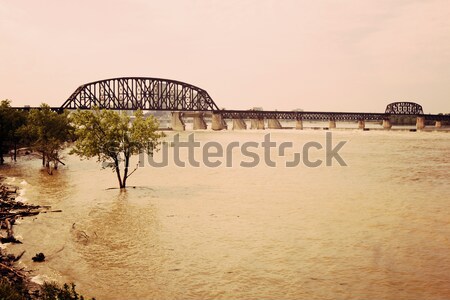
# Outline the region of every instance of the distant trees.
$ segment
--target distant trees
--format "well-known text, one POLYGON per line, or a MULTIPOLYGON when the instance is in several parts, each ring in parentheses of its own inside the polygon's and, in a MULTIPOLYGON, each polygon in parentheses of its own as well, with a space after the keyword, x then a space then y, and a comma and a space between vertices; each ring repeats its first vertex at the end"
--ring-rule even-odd
POLYGON ((16 160, 16 155, 18 146, 28 146, 33 150, 39 152, 42 156, 43 167, 45 165, 50 175, 52 172, 52 166, 55 170, 60 162, 61 163, 59 152, 63 147, 66 141, 71 140, 72 134, 72 128, 69 123, 67 112, 60 114, 51 110, 47 104, 42 104, 39 109, 29 111, 24 111, 11 108, 9 100, 3 100, 0 104, 0 164, 4 163, 3 155, 6 151, 10 152, 13 151, 13 159, 16 160))
POLYGON ((70 125, 68 117, 68 112, 60 113, 51 110, 47 104, 41 104, 40 109, 31 110, 28 115, 27 124, 20 129, 20 133, 23 139, 28 142, 32 149, 38 152, 42 155, 42 165, 46 167, 49 173, 52 174, 52 168, 57 169, 59 163, 62 163, 60 159, 60 150, 62 150, 65 143, 66 142, 71 140, 73 128, 70 125))
MULTIPOLYGON (((407 125, 412 126, 416 125, 417 116, 415 115, 391 115, 389 118, 393 126, 394 125, 400 125, 402 126, 407 125)), ((435 121, 431 120, 426 120, 426 125, 430 125, 431 126, 435 124, 435 121)), ((444 126, 450 125, 450 122, 443 121, 442 124, 444 126)), ((447 114, 439 113, 438 115, 449 115, 447 114)))
POLYGON ((14 150, 13 159, 16 160, 17 147, 21 138, 20 128, 25 125, 27 118, 27 114, 23 111, 19 111, 11 108, 9 100, 2 100, 0 103, 0 164, 4 164, 4 154, 8 149, 8 153, 12 149, 14 150))
POLYGON ((122 114, 112 111, 95 109, 90 111, 79 111, 71 116, 71 121, 73 122, 77 139, 71 152, 78 155, 83 158, 90 158, 97 157, 98 161, 104 163, 104 166, 109 167, 116 173, 120 189, 126 188, 127 179, 137 170, 137 166, 131 173, 129 169, 131 155, 132 156, 143 152, 151 154, 157 150, 160 138, 164 136, 163 132, 158 132, 158 121, 152 116, 144 119, 142 111, 139 110, 135 112, 133 121, 127 114, 122 114))
POLYGON ((417 118, 416 116, 404 115, 392 115, 388 118, 390 119, 392 125, 407 125, 412 126, 416 124, 416 120, 417 118))
POLYGON ((4 153, 14 153, 15 160, 18 147, 27 147, 41 155, 42 159, 42 164, 51 175, 53 169, 57 169, 59 163, 63 164, 60 154, 67 142, 76 141, 71 152, 83 158, 97 157, 99 162, 103 162, 115 172, 121 189, 126 187, 127 180, 137 169, 130 171, 129 167, 131 156, 142 153, 153 154, 157 149, 160 139, 164 134, 158 131, 158 123, 152 115, 145 119, 141 110, 136 111, 132 120, 128 115, 111 111, 95 109, 90 111, 78 111, 71 116, 67 111, 61 113, 55 112, 46 104, 42 104, 39 109, 33 109, 29 111, 10 108, 10 100, 2 100, 0 104, 0 164, 4 163, 4 153))

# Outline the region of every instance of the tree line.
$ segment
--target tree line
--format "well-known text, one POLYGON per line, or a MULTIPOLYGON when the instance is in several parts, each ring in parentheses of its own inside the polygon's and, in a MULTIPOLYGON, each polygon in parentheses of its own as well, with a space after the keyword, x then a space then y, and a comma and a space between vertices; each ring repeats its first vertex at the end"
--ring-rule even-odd
MULTIPOLYGON (((389 118, 390 122, 391 120, 392 125, 398 125, 403 126, 407 125, 412 126, 416 125, 417 117, 418 116, 412 115, 391 115, 389 118)), ((433 126, 436 122, 431 120, 426 120, 425 125, 429 126, 433 126)), ((442 123, 443 126, 447 126, 450 125, 450 122, 444 121, 442 123)), ((439 115, 450 115, 450 114, 444 114, 440 113, 439 115)))
POLYGON ((12 109, 9 100, 3 100, 0 104, 0 164, 4 164, 5 160, 5 154, 9 154, 12 160, 16 162, 18 149, 24 147, 39 154, 42 159, 42 165, 45 166, 51 175, 53 169, 57 169, 59 163, 63 163, 60 159, 60 151, 64 146, 66 142, 72 141, 73 137, 73 128, 69 122, 68 116, 67 112, 60 114, 51 110, 47 104, 42 104, 39 109, 34 109, 29 111, 12 109))
POLYGON ((68 146, 72 147, 69 154, 75 154, 83 158, 95 158, 105 166, 112 169, 116 174, 120 189, 126 188, 127 179, 138 169, 130 170, 130 156, 145 152, 151 155, 158 150, 159 143, 164 134, 158 131, 158 122, 153 116, 145 117, 140 109, 135 112, 133 118, 124 113, 97 109, 86 111, 78 111, 71 114, 67 111, 61 112, 52 111, 47 104, 42 104, 39 109, 25 110, 12 109, 10 100, 2 100, 0 104, 0 165, 5 164, 5 154, 9 155, 12 161, 16 161, 18 150, 24 148, 33 153, 37 153, 48 173, 52 174, 53 170, 58 168, 58 164, 64 164, 61 157, 61 150, 68 146))

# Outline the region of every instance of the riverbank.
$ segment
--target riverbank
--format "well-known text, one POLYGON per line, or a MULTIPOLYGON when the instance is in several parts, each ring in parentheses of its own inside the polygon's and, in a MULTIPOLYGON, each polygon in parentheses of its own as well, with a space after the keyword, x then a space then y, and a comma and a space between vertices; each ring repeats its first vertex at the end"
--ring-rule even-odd
MULTIPOLYGON (((32 281, 32 270, 27 270, 18 266, 21 259, 25 252, 25 250, 18 254, 14 254, 6 250, 7 245, 22 244, 21 240, 15 237, 14 232, 14 226, 17 220, 47 212, 61 212, 58 210, 50 210, 50 206, 42 206, 26 204, 18 200, 18 187, 10 185, 4 183, 4 178, 0 176, 0 272, 1 276, 0 283, 0 299, 83 299, 75 290, 75 284, 70 286, 64 283, 63 287, 59 287, 58 284, 45 282, 41 285, 32 281)), ((31 260, 36 263, 41 263, 45 261, 45 255, 42 253, 37 253, 31 260)))
POLYGON ((0 273, 2 276, 1 284, 2 288, 2 292, 15 294, 18 292, 24 296, 32 298, 38 296, 39 287, 31 281, 30 272, 17 267, 17 263, 26 251, 22 251, 19 255, 6 252, 6 245, 23 243, 14 236, 13 227, 17 219, 25 217, 39 214, 39 206, 29 205, 16 201, 18 187, 3 184, 4 178, 0 178, 0 242, 2 246, 0 249, 0 273), (16 293, 12 292, 16 289, 16 293))
MULTIPOLYGON (((144 167, 135 172, 129 183, 138 188, 123 193, 108 188, 116 187, 116 175, 104 169, 94 160, 81 160, 75 156, 65 155, 65 165, 51 176, 43 169, 39 160, 22 158, 0 170, 7 178, 6 182, 20 187, 18 193, 24 202, 61 209, 63 213, 48 213, 25 219, 15 227, 16 236, 24 243, 8 247, 8 251, 27 251, 18 264, 34 270, 35 279, 75 282, 80 292, 103 299, 258 299, 262 298, 317 299, 332 298, 365 299, 385 299, 387 294, 399 299, 450 299, 448 266, 450 261, 445 243, 449 233, 447 224, 449 204, 445 195, 448 191, 450 162, 448 133, 345 130, 335 130, 333 134, 333 145, 348 140, 340 153, 349 166, 285 168, 283 157, 273 156, 279 168, 270 168, 262 162, 254 168, 220 166, 216 168, 169 165, 163 168, 144 167), (45 253, 46 263, 34 263, 30 259, 37 252, 45 253)), ((224 132, 199 131, 194 138, 202 144, 215 140, 224 148, 232 142, 261 142, 270 131, 272 140, 278 144, 289 141, 295 146, 287 157, 310 141, 323 142, 326 131, 316 130, 293 131, 286 130, 244 131, 224 132)), ((243 161, 243 155, 234 148, 233 159, 243 161)), ((319 150, 313 149, 310 159, 320 159, 319 150)), ((188 151, 180 151, 180 159, 188 162, 188 151)), ((262 158, 265 150, 260 147, 254 150, 262 158)), ((185 141, 191 132, 183 132, 179 137, 185 141)), ((155 161, 162 161, 161 151, 156 154, 155 161)), ((199 150, 193 158, 203 157, 199 150)))

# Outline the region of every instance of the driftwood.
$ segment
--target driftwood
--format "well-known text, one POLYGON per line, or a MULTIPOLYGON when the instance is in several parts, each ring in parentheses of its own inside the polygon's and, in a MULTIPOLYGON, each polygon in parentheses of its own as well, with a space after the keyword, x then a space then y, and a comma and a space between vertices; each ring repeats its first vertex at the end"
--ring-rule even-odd
POLYGON ((27 276, 23 274, 19 271, 12 268, 12 267, 2 263, 0 263, 0 270, 6 270, 23 279, 27 278, 25 277, 27 276))
MULTIPOLYGON (((32 205, 21 202, 15 200, 18 188, 16 187, 6 186, 0 183, 0 243, 23 243, 15 238, 13 227, 16 221, 16 219, 25 217, 38 215, 39 213, 56 212, 61 212, 61 210, 50 210, 51 206, 42 206, 32 205)), ((25 252, 25 251, 16 256, 12 254, 7 254, 4 250, 0 249, 0 277, 12 283, 15 283, 31 285, 27 272, 22 269, 18 269, 14 264, 21 259, 25 252)), ((45 255, 42 253, 38 253, 33 259, 33 261, 45 261, 45 255)))

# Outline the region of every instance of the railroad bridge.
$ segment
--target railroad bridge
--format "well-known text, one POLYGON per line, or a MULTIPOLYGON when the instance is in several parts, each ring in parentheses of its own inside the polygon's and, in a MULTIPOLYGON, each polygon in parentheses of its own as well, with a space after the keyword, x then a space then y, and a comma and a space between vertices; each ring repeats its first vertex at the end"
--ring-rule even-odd
POLYGON ((97 107, 101 109, 120 110, 129 110, 168 111, 172 112, 172 129, 177 130, 184 130, 185 126, 183 118, 190 117, 194 118, 194 129, 206 129, 206 123, 204 118, 212 118, 212 129, 217 130, 227 129, 225 119, 233 119, 233 129, 247 129, 246 120, 251 120, 251 128, 258 129, 265 129, 267 119, 267 127, 273 129, 282 128, 279 120, 296 120, 296 129, 303 129, 303 120, 320 120, 329 122, 329 128, 336 128, 336 121, 357 121, 359 129, 365 129, 365 121, 383 121, 383 126, 386 130, 391 128, 390 115, 408 115, 417 117, 416 129, 423 129, 426 121, 436 121, 435 126, 440 127, 442 121, 450 121, 450 115, 425 115, 421 105, 411 102, 395 102, 388 105, 384 113, 350 112, 287 111, 237 110, 220 110, 207 91, 191 84, 178 81, 158 78, 140 77, 124 77, 96 81, 84 84, 77 88, 61 106, 53 109, 61 111, 65 109, 73 110, 78 109, 90 109, 97 107))

